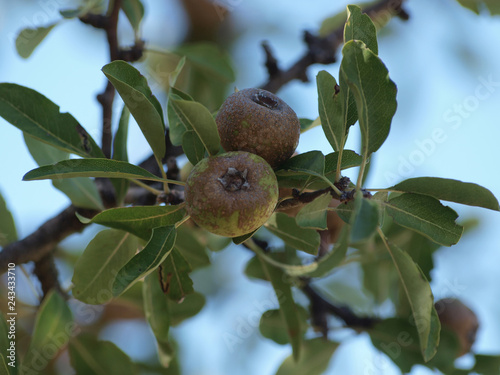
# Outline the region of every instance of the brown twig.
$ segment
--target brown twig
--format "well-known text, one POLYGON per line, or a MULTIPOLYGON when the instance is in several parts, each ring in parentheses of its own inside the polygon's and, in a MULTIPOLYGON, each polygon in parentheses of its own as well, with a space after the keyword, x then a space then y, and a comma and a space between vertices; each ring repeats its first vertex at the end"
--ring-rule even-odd
POLYGON ((39 261, 35 262, 35 267, 33 273, 39 280, 41 284, 43 295, 44 297, 50 290, 54 289, 60 293, 61 295, 65 295, 59 283, 58 276, 58 272, 55 263, 53 253, 49 252, 48 254, 42 257, 39 261))
MULTIPOLYGON (((260 86, 261 88, 275 93, 284 85, 293 80, 298 79, 304 82, 308 82, 307 71, 308 67, 314 64, 330 64, 336 61, 336 56, 337 50, 343 42, 343 35, 344 25, 343 25, 324 37, 314 35, 306 31, 304 35, 304 40, 308 47, 306 53, 301 57, 287 70, 273 69, 268 68, 269 76, 268 80, 260 86)), ((385 23, 389 19, 396 16, 406 20, 409 16, 402 8, 402 4, 404 0, 383 0, 362 10, 370 16, 376 25, 385 23)), ((267 58, 266 63, 266 67, 269 61, 269 53, 270 49, 268 45, 265 49, 267 58)), ((277 67, 277 60, 273 62, 277 67)))

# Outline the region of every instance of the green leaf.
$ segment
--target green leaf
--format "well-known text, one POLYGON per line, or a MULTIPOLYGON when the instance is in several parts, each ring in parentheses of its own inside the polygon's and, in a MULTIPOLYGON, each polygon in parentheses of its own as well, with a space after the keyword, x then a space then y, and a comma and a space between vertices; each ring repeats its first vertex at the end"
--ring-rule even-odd
POLYGON ((410 305, 412 313, 412 320, 416 327, 418 333, 421 351, 424 361, 429 361, 436 353, 439 342, 440 322, 434 307, 434 302, 432 292, 428 282, 418 265, 414 263, 410 256, 394 244, 389 243, 384 238, 384 242, 389 253, 397 270, 402 287, 410 305))
POLYGON ((143 295, 145 316, 155 336, 157 344, 160 362, 164 367, 168 367, 172 358, 170 355, 165 355, 164 347, 169 345, 168 338, 170 323, 170 319, 169 302, 162 289, 157 274, 151 272, 145 279, 143 286, 143 295))
POLYGON ((473 11, 477 14, 479 14, 482 8, 487 8, 491 15, 500 15, 500 4, 495 0, 457 0, 461 5, 473 11))
POLYGON ((500 373, 500 356, 483 355, 477 354, 475 358, 476 363, 473 369, 476 373, 487 375, 494 375, 500 373))
POLYGON ((195 165, 205 157, 205 147, 201 140, 194 130, 188 130, 183 133, 182 142, 182 147, 185 154, 191 164, 195 165))
POLYGON ((196 236, 193 236, 193 231, 189 228, 182 225, 177 228, 177 236, 176 240, 175 247, 186 259, 193 270, 202 267, 206 266, 210 264, 210 260, 207 254, 206 247, 200 241, 196 236))
MULTIPOLYGON (((130 112, 125 105, 122 110, 117 130, 114 136, 113 143, 113 152, 112 159, 120 161, 128 162, 128 158, 127 143, 130 112)), ((113 184, 115 191, 116 201, 118 205, 121 205, 128 190, 130 182, 126 179, 111 179, 111 183, 113 184)))
POLYGON ((12 215, 8 208, 4 199, 0 193, 0 247, 3 247, 17 240, 17 232, 14 220, 12 215))
MULTIPOLYGON (((341 165, 340 163, 341 170, 348 169, 353 167, 357 167, 361 165, 363 160, 362 156, 351 150, 343 149, 341 157, 341 165)), ((338 163, 338 159, 340 155, 340 152, 333 152, 325 156, 325 176, 333 181, 336 171, 338 163)))
POLYGON ((301 129, 301 134, 321 124, 320 119, 319 117, 314 120, 304 118, 300 118, 299 120, 301 129))
POLYGON ((136 367, 129 357, 112 342, 99 340, 88 333, 84 333, 72 338, 69 343, 69 350, 71 365, 77 374, 111 374, 134 375, 138 374, 136 367))
POLYGON ((7 367, 6 359, 4 355, 2 354, 0 354, 0 375, 9 375, 9 367, 7 367))
POLYGON ((351 226, 345 224, 339 237, 332 250, 327 254, 320 258, 317 262, 317 267, 310 271, 303 273, 304 276, 315 277, 322 277, 329 273, 343 261, 346 255, 348 249, 351 226))
POLYGON ((104 211, 98 214, 91 219, 79 218, 83 223, 94 223, 104 225, 112 228, 119 229, 129 232, 145 240, 150 238, 154 228, 173 225, 182 219, 186 212, 179 206, 135 206, 131 207, 126 207, 112 208, 104 211))
POLYGON ((37 180, 61 178, 88 177, 122 178, 148 180, 165 182, 166 180, 156 176, 141 167, 121 161, 106 159, 77 159, 65 160, 52 165, 47 165, 30 171, 24 175, 23 180, 27 181, 32 180, 37 180))
POLYGON ((327 218, 328 206, 332 199, 332 196, 328 193, 326 193, 317 198, 313 201, 305 205, 298 213, 295 218, 297 225, 304 228, 308 228, 320 230, 327 230, 327 218))
POLYGON ((32 54, 35 49, 58 23, 57 22, 45 27, 29 28, 23 29, 19 34, 16 39, 16 48, 17 52, 21 57, 26 59, 32 54))
POLYGON ((167 298, 170 311, 170 315, 171 325, 175 326, 181 323, 185 320, 196 315, 201 311, 205 304, 205 297, 201 293, 195 292, 187 295, 182 303, 177 303, 172 301, 167 298))
POLYGON ((93 240, 89 243, 75 265, 72 281, 73 285, 72 293, 75 298, 85 303, 94 305, 103 304, 112 299, 112 286, 118 272, 136 253, 138 246, 137 238, 126 232, 115 230, 103 230, 97 234, 93 240), (96 259, 100 260, 96 263, 96 259))
POLYGON ((450 246, 456 244, 459 240, 463 232, 463 227, 454 223, 458 216, 455 211, 448 207, 443 205, 436 199, 430 196, 410 193, 405 193, 401 195, 391 199, 385 204, 386 211, 393 219, 398 224, 422 234, 437 243, 446 246, 450 246))
POLYGON ((339 151, 343 149, 346 139, 347 131, 344 120, 343 101, 342 95, 334 77, 330 75, 327 71, 320 71, 316 77, 318 94, 318 108, 322 127, 326 137, 332 147, 335 151, 339 151))
POLYGON ((431 196, 437 199, 473 206, 476 206, 498 211, 500 210, 498 201, 492 193, 487 189, 474 183, 468 183, 457 180, 451 179, 428 177, 421 177, 419 178, 413 178, 405 180, 387 189, 393 191, 402 192, 417 193, 431 196))
POLYGON ((303 353, 298 361, 291 357, 286 358, 277 371, 276 375, 320 375, 324 373, 328 367, 330 360, 339 344, 320 338, 303 341, 303 353))
POLYGON ((283 240, 287 244, 292 247, 306 252, 313 255, 317 254, 320 242, 320 238, 319 233, 315 230, 302 228, 298 226, 294 218, 282 213, 277 212, 271 216, 265 226, 269 231, 283 240))
POLYGON ((257 229, 251 232, 240 236, 234 237, 232 239, 233 243, 237 245, 239 245, 241 244, 252 237, 260 228, 257 229))
POLYGON ((164 227, 154 228, 151 238, 142 251, 137 254, 120 269, 116 277, 112 288, 113 296, 118 296, 140 279, 143 278, 155 270, 170 254, 175 243, 176 231, 174 226, 166 226, 164 227))
MULTIPOLYGON (((76 177, 78 178, 53 180, 52 181, 53 186, 65 194, 76 207, 87 208, 101 211, 104 207, 98 190, 94 182, 90 178, 76 177)), ((24 133, 24 139, 30 153, 37 164, 41 166, 55 163, 62 160, 69 159, 69 154, 50 145, 42 142, 24 133)))
POLYGON ((45 297, 37 312, 35 323, 31 340, 28 350, 24 358, 21 368, 21 374, 44 374, 43 370, 48 366, 51 361, 67 343, 76 328, 76 324, 73 321, 72 314, 63 297, 56 292, 52 290, 45 297), (40 355, 43 355, 43 361, 40 361, 40 355), (51 348, 49 352, 48 348, 51 348))
POLYGON ((361 242, 370 238, 375 232, 379 225, 379 205, 371 200, 363 198, 362 193, 358 191, 355 198, 355 216, 352 223, 351 236, 350 240, 353 243, 361 242))
POLYGON ((160 104, 149 88, 146 78, 141 75, 139 71, 129 64, 123 61, 115 61, 104 66, 102 70, 118 92, 133 116, 150 146, 157 160, 162 160, 165 154, 165 131, 163 115, 163 111, 160 104))
POLYGON ((376 28, 371 19, 368 15, 362 12, 360 7, 356 5, 347 5, 347 19, 344 30, 344 44, 351 40, 357 40, 361 41, 376 55, 378 55, 378 48, 376 28))
POLYGON ((123 0, 121 6, 121 7, 130 23, 136 33, 138 32, 140 24, 144 16, 144 6, 140 0, 123 0))
POLYGON ((287 334, 292 347, 293 357, 295 361, 298 361, 301 355, 301 350, 304 330, 298 308, 294 301, 290 284, 287 281, 287 277, 281 269, 272 266, 268 264, 258 255, 259 261, 266 279, 270 281, 275 291, 279 304, 282 319, 286 327, 287 334))
POLYGON ((355 99, 361 132, 362 140, 362 154, 366 157, 378 150, 388 136, 392 119, 397 107, 396 98, 396 85, 390 80, 387 69, 380 59, 361 41, 353 40, 345 44, 342 51, 343 57, 340 69, 355 99))
POLYGON ((182 57, 177 64, 175 68, 169 75, 169 84, 170 86, 169 91, 176 93, 176 89, 177 93, 180 97, 182 99, 189 100, 193 100, 189 95, 185 94, 186 98, 179 94, 180 90, 173 88, 185 64, 186 58, 182 57))
POLYGON ((183 118, 180 113, 178 113, 176 108, 172 102, 174 100, 178 100, 193 101, 193 99, 187 94, 171 86, 167 108, 168 119, 169 125, 169 136, 172 144, 178 146, 182 144, 182 140, 184 133, 188 130, 187 125, 183 122, 183 118))
POLYGON ((186 56, 189 63, 209 76, 214 77, 224 82, 229 83, 235 81, 235 75, 232 68, 230 59, 227 53, 219 48, 219 46, 214 43, 201 42, 203 43, 184 44, 177 48, 174 52, 182 56, 186 56))
POLYGON ((19 85, 8 83, 0 83, 0 116, 21 130, 37 139, 64 151, 85 157, 104 157, 103 153, 92 138, 73 116, 67 113, 60 113, 58 106, 36 91, 19 85))
POLYGON ((323 154, 319 151, 311 151, 301 154, 297 155, 289 159, 280 166, 276 173, 277 175, 298 174, 303 174, 315 176, 320 177, 324 177, 325 165, 325 158, 323 154))
MULTIPOLYGON (((259 324, 260 333, 265 337, 272 340, 280 345, 284 345, 290 343, 287 331, 287 327, 282 317, 281 311, 278 309, 274 309, 263 312, 259 324)), ((301 323, 302 335, 306 333, 308 313, 301 305, 296 305, 297 310, 301 323)))
POLYGON ((160 272, 160 279, 164 293, 172 300, 181 303, 187 294, 193 293, 193 283, 189 276, 191 269, 190 265, 179 251, 175 247, 171 252, 171 253, 161 265, 160 272))
MULTIPOLYGON (((199 103, 187 100, 182 100, 171 98, 169 104, 171 104, 172 109, 180 120, 187 131, 193 130, 199 138, 209 155, 214 156, 220 151, 220 138, 217 130, 217 126, 213 117, 206 107, 199 103)), ((183 138, 183 146, 184 144, 184 136, 183 138)))

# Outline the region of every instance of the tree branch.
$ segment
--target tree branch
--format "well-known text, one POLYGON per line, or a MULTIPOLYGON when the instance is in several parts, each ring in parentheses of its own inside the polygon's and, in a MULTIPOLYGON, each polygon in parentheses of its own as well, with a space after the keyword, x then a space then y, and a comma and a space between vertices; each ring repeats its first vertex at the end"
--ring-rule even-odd
MULTIPOLYGON (((304 40, 308 48, 304 55, 297 60, 288 70, 283 70, 277 69, 278 63, 272 54, 269 46, 265 43, 264 48, 266 55, 266 65, 269 75, 268 81, 261 85, 261 88, 274 93, 287 83, 293 80, 298 79, 304 82, 308 82, 307 71, 308 67, 314 64, 330 64, 336 62, 336 51, 343 42, 343 37, 344 25, 343 25, 324 37, 316 36, 307 31, 304 34, 304 40)), ((407 12, 402 7, 403 0, 383 0, 378 3, 365 8, 363 12, 369 15, 376 25, 381 25, 388 21, 392 17, 397 16, 405 20, 409 17, 407 12)))

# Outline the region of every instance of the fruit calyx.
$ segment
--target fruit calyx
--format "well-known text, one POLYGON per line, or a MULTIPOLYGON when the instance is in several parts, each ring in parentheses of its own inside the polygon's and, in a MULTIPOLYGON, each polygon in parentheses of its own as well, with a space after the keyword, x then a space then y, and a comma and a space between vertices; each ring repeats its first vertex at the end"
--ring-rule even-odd
POLYGON ((223 186, 226 191, 234 192, 240 190, 247 190, 250 186, 247 180, 248 169, 246 169, 242 172, 237 169, 232 167, 228 167, 227 172, 223 176, 218 178, 218 180, 223 186))
POLYGON ((263 91, 259 91, 259 92, 255 94, 252 96, 252 100, 256 103, 260 105, 268 108, 271 109, 278 107, 279 103, 273 98, 269 96, 264 92, 263 91))

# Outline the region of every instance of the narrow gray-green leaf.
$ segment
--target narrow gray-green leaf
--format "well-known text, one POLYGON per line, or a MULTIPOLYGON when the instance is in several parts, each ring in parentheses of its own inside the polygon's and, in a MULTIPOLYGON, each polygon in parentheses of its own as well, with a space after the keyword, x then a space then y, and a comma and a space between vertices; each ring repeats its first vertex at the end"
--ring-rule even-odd
POLYGON ((112 208, 104 211, 98 214, 91 219, 79 218, 83 223, 94 223, 104 225, 112 228, 119 229, 129 232, 145 240, 149 239, 154 228, 173 225, 182 219, 185 215, 185 210, 178 206, 135 206, 131 207, 126 207, 112 208))
POLYGON ((319 113, 324 134, 335 152, 342 150, 344 146, 346 138, 346 125, 344 121, 343 104, 342 94, 334 77, 326 71, 320 71, 317 76, 318 106, 319 113))
POLYGON ((301 354, 304 328, 303 330, 302 322, 298 308, 294 301, 291 286, 287 281, 287 277, 281 269, 272 266, 267 263, 257 254, 264 274, 267 280, 269 280, 273 286, 279 303, 281 315, 286 326, 288 337, 292 347, 293 357, 295 361, 299 360, 301 354))
POLYGON ((177 116, 182 122, 187 130, 194 130, 207 151, 211 156, 216 155, 220 149, 220 139, 215 121, 212 115, 208 109, 200 103, 192 101, 170 98, 170 103, 177 116))
POLYGON ((86 157, 93 157, 100 158, 105 156, 92 138, 70 113, 59 113, 59 107, 43 95, 34 90, 19 85, 8 83, 0 83, 0 116, 10 123, 31 136, 64 151, 86 157))
POLYGON ((167 356, 162 355, 163 351, 161 349, 164 345, 168 344, 168 336, 170 324, 170 313, 169 302, 162 289, 157 274, 155 273, 150 273, 145 279, 143 285, 143 292, 144 310, 145 316, 156 338, 159 356, 159 359, 163 366, 168 366, 171 360, 171 356, 167 355, 167 356))
POLYGON ((344 44, 351 40, 361 40, 374 54, 378 55, 378 48, 376 28, 371 19, 368 15, 362 12, 360 7, 356 5, 347 5, 347 20, 344 29, 344 44))
MULTIPOLYGON (((263 312, 259 323, 259 328, 261 335, 281 345, 284 345, 290 343, 286 324, 279 309, 274 309, 263 312)), ((295 305, 301 322, 302 334, 304 334, 307 328, 307 323, 308 313, 301 305, 295 305)))
POLYGON ((23 180, 27 181, 32 180, 55 179, 61 178, 84 177, 124 178, 157 181, 165 182, 165 180, 154 175, 141 167, 121 161, 106 159, 77 159, 65 160, 52 165, 47 165, 30 171, 24 175, 23 180))
MULTIPOLYGON (((130 112, 126 106, 123 106, 117 130, 114 136, 113 143, 113 154, 112 158, 116 160, 128 162, 128 155, 127 146, 128 132, 130 112)), ((117 205, 121 205, 128 190, 130 183, 130 181, 126 179, 111 179, 111 182, 114 186, 117 205)))
POLYGON ((476 206, 498 211, 500 210, 498 201, 492 193, 487 189, 474 183, 463 182, 458 180, 432 177, 422 177, 418 178, 413 178, 405 180, 387 189, 402 192, 418 193, 431 196, 437 199, 473 206, 476 206))
POLYGON ((115 61, 102 67, 103 72, 117 90, 136 121, 150 146, 157 160, 162 160, 165 154, 165 131, 163 115, 163 111, 160 104, 149 88, 148 83, 145 77, 141 75, 139 71, 129 64, 123 61, 115 61))
MULTIPOLYGON (((70 199, 74 206, 84 208, 99 210, 104 208, 99 192, 94 182, 90 178, 78 177, 77 178, 52 180, 53 186, 62 192, 70 199)), ((24 139, 29 151, 36 163, 40 166, 51 164, 69 158, 69 154, 50 145, 40 141, 24 133, 24 139)))
POLYGON ((137 250, 138 246, 137 238, 127 232, 116 230, 103 230, 97 234, 93 240, 89 243, 75 265, 72 281, 73 285, 72 293, 75 298, 85 303, 94 305, 103 304, 112 299, 112 286, 118 271, 133 257, 137 250), (95 259, 99 259, 98 263, 95 259))
POLYGON ((121 7, 130 23, 135 32, 138 33, 139 27, 144 15, 144 6, 140 0, 122 0, 121 7))
POLYGON ((195 165, 205 157, 205 147, 203 143, 197 134, 194 130, 189 130, 184 132, 182 139, 182 147, 185 154, 191 164, 195 165))
POLYGON ((425 361, 430 360, 436 353, 439 342, 439 333, 440 329, 439 320, 435 311, 433 295, 428 281, 421 270, 408 254, 395 245, 388 242, 384 239, 388 251, 398 272, 402 287, 410 305, 412 313, 412 317, 418 332, 420 343, 421 352, 425 361))
POLYGON ((461 5, 473 11, 477 14, 479 14, 481 9, 485 7, 488 9, 491 15, 500 15, 500 5, 497 0, 457 0, 461 5))
POLYGON ((14 220, 12 215, 8 208, 6 203, 2 195, 0 193, 0 247, 4 247, 8 244, 17 240, 17 232, 14 220))
POLYGON ((314 338, 303 342, 303 353, 298 361, 291 356, 285 359, 276 373, 276 375, 319 375, 324 374, 335 351, 339 345, 337 343, 321 338, 314 338))
POLYGON ((363 198, 362 194, 358 192, 355 198, 355 217, 352 223, 351 234, 351 242, 354 243, 363 241, 369 239, 375 232, 379 225, 379 205, 375 202, 373 202, 368 199, 363 198))
POLYGON ((170 87, 169 98, 167 108, 169 131, 169 136, 172 144, 178 146, 182 144, 182 139, 183 135, 186 131, 191 130, 187 128, 188 125, 184 123, 180 113, 178 113, 172 101, 175 100, 184 100, 193 101, 193 99, 187 94, 179 90, 174 87, 170 87))
POLYGON ((52 289, 45 297, 37 312, 31 341, 20 369, 20 374, 45 374, 44 369, 48 366, 50 362, 66 344, 71 336, 72 331, 75 327, 73 321, 72 314, 63 297, 57 292, 52 289), (42 361, 40 361, 40 353, 45 353, 42 361), (47 351, 50 346, 51 350, 47 351))
POLYGON ((113 284, 112 291, 115 297, 119 295, 140 279, 146 276, 155 270, 169 255, 175 243, 176 231, 174 226, 166 226, 153 229, 152 235, 145 247, 120 269, 113 284))
POLYGON ((362 139, 362 154, 366 157, 378 150, 388 136, 392 119, 397 107, 396 98, 396 85, 390 80, 387 69, 383 63, 374 52, 367 48, 362 41, 352 40, 345 44, 342 51, 343 55, 341 66, 341 71, 355 99, 358 113, 362 139))
POLYGON ((193 270, 210 264, 210 259, 208 256, 206 248, 206 241, 199 238, 193 234, 192 228, 182 225, 177 228, 177 235, 175 247, 186 259, 193 270))
POLYGON ((175 247, 169 256, 161 265, 161 269, 160 273, 162 288, 165 294, 172 300, 178 303, 182 302, 186 295, 194 292, 193 283, 189 275, 191 268, 189 264, 181 253, 175 247))
POLYGON ((275 235, 282 239, 285 243, 296 249, 304 251, 310 254, 316 255, 317 254, 320 242, 320 237, 318 232, 313 229, 302 228, 298 226, 294 218, 282 213, 277 212, 272 216, 265 225, 266 228, 275 235))
POLYGON ((459 240, 463 232, 463 227, 455 223, 456 218, 458 217, 457 213, 448 206, 444 206, 436 199, 430 196, 410 193, 405 193, 401 195, 391 199, 385 204, 387 213, 393 218, 396 223, 422 234, 437 243, 446 246, 450 246, 456 244, 459 240))
MULTIPOLYGON (((184 55, 179 61, 176 66, 174 70, 169 74, 169 79, 170 91, 176 92, 174 87, 179 76, 185 64, 186 59, 184 55)), ((188 94, 188 98, 181 98, 184 99, 189 100, 193 100, 188 94)))
POLYGON ((324 177, 325 165, 325 158, 323 154, 319 151, 312 151, 297 155, 291 158, 282 164, 276 172, 277 175, 300 174, 306 174, 320 177, 324 177))
POLYGON ((69 341, 69 352, 71 365, 78 375, 90 374, 101 375, 109 374, 134 375, 138 374, 136 367, 130 358, 112 342, 99 340, 88 333, 85 333, 73 338, 69 341))
POLYGON ((304 228, 308 228, 320 230, 327 230, 327 211, 328 206, 332 199, 332 196, 328 193, 326 193, 307 204, 299 211, 295 218, 297 225, 304 228))
POLYGON ((322 277, 329 273, 343 261, 346 255, 348 249, 350 233, 350 225, 345 225, 339 237, 332 250, 328 253, 319 259, 316 263, 316 268, 312 270, 302 273, 302 275, 312 277, 322 277))
POLYGON ((19 34, 16 39, 16 50, 20 56, 26 59, 32 54, 35 49, 58 23, 55 23, 45 27, 29 28, 23 29, 19 34))
POLYGON ((177 303, 170 300, 166 297, 164 298, 168 301, 170 316, 170 322, 173 327, 181 323, 185 320, 198 314, 203 308, 205 304, 205 297, 201 293, 195 292, 187 295, 182 303, 177 303))

